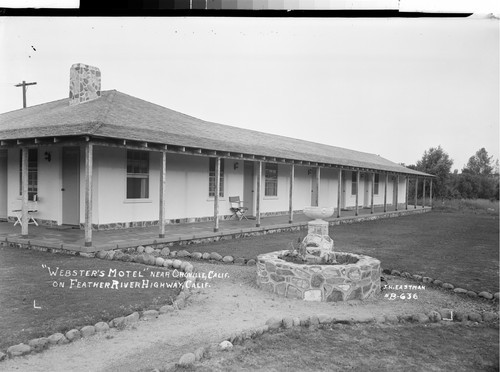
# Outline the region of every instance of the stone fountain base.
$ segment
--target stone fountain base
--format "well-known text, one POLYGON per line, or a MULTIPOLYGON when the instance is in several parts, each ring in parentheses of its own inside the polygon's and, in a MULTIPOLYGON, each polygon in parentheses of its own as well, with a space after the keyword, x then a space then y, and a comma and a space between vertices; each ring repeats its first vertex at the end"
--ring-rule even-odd
POLYGON ((302 299, 308 301, 318 301, 333 302, 353 300, 363 300, 371 297, 380 292, 380 280, 381 274, 380 261, 368 256, 339 252, 334 252, 338 262, 348 262, 343 264, 326 264, 322 265, 308 264, 300 264, 287 261, 281 258, 289 251, 285 250, 258 255, 257 270, 257 283, 263 289, 288 298, 302 299))

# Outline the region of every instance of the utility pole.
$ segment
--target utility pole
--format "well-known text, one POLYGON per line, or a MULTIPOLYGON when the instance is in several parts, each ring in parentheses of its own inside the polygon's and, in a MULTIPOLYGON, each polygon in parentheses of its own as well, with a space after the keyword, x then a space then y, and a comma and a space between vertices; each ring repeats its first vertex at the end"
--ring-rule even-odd
POLYGON ((38 84, 36 82, 26 83, 24 80, 23 82, 16 85, 14 86, 17 87, 22 87, 23 91, 23 108, 26 108, 26 87, 30 85, 34 85, 38 84))

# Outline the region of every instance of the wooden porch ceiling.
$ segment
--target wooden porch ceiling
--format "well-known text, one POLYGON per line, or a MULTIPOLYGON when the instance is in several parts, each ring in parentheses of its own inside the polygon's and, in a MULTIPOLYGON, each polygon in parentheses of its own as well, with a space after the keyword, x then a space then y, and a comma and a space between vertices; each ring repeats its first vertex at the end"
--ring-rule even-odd
MULTIPOLYGON (((229 159, 255 161, 263 161, 273 163, 290 164, 301 166, 331 168, 372 173, 377 173, 393 175, 399 175, 416 176, 409 173, 389 171, 379 169, 349 166, 338 164, 312 162, 296 159, 270 157, 254 154, 231 152, 200 148, 182 146, 171 144, 158 143, 115 138, 81 135, 83 136, 76 136, 42 137, 16 139, 0 140, 0 149, 18 148, 22 147, 33 148, 43 146, 81 146, 87 143, 91 143, 95 146, 112 147, 157 152, 161 152, 181 154, 208 157, 219 157, 229 159)), ((437 176, 430 175, 418 177, 433 178, 437 176)))

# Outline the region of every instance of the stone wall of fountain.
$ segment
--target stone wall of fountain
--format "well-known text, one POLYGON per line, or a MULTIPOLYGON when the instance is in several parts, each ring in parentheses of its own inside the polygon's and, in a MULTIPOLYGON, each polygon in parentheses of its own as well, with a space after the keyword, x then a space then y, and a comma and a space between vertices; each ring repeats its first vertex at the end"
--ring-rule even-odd
POLYGON ((363 300, 373 296, 380 291, 380 280, 381 272, 380 261, 369 256, 333 251, 334 242, 328 235, 328 223, 318 217, 328 218, 329 213, 333 214, 333 209, 325 211, 326 208, 308 207, 312 212, 304 210, 307 215, 316 219, 308 223, 308 234, 301 244, 302 252, 287 250, 278 251, 259 255, 257 265, 257 282, 262 289, 275 293, 281 296, 312 301, 323 301, 332 302, 352 300, 363 300), (304 263, 291 262, 290 258, 297 258, 304 263))

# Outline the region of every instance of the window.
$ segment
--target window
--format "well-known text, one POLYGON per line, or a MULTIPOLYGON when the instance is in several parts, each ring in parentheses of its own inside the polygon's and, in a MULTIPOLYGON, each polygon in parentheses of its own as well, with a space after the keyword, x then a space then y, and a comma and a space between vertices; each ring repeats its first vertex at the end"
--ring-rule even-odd
POLYGON ((127 150, 127 199, 142 199, 149 198, 149 153, 146 151, 127 150))
MULTIPOLYGON (((216 168, 216 158, 210 158, 209 165, 209 197, 215 197, 216 179, 216 168)), ((219 197, 224 197, 224 159, 220 159, 220 178, 219 193, 219 197)))
POLYGON ((353 172, 351 173, 352 177, 352 184, 351 193, 352 195, 356 195, 357 193, 357 185, 358 187, 357 180, 357 172, 353 172))
POLYGON ((379 193, 379 174, 375 174, 374 181, 374 186, 373 184, 374 190, 374 194, 378 195, 379 193))
POLYGON ((265 191, 264 195, 267 196, 277 196, 278 171, 278 165, 275 163, 266 163, 265 166, 265 191))
MULTIPOLYGON (((38 149, 28 149, 28 200, 34 200, 34 197, 38 192, 37 182, 38 178, 38 149)), ((22 149, 20 152, 20 163, 19 190, 19 194, 22 195, 22 149)))

